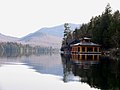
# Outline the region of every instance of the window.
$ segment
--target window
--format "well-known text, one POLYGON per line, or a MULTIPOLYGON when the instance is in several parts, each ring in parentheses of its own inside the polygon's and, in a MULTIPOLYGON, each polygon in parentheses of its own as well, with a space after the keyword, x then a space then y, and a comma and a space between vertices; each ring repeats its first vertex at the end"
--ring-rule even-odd
POLYGON ((89 47, 87 50, 87 52, 92 52, 93 50, 93 48, 89 47))
POLYGON ((82 51, 85 52, 85 47, 82 47, 82 51))
POLYGON ((97 47, 96 48, 95 46, 94 51, 97 52, 97 47))

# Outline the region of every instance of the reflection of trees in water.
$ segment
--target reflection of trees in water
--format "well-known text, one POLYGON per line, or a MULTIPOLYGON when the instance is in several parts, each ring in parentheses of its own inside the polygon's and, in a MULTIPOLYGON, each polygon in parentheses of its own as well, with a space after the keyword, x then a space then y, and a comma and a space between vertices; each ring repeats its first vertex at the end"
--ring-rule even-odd
POLYGON ((88 84, 92 87, 102 89, 109 90, 107 89, 115 90, 119 90, 120 88, 120 58, 118 59, 114 59, 116 60, 111 59, 108 57, 102 57, 101 55, 99 62, 95 64, 96 63, 92 64, 94 63, 87 63, 90 61, 81 61, 77 62, 77 63, 72 60, 70 54, 69 56, 65 55, 61 55, 62 57, 63 66, 64 70, 64 82, 68 82, 67 77, 71 71, 74 75, 75 76, 79 76, 81 78, 80 81, 81 82, 87 83, 88 84))
POLYGON ((71 62, 68 60, 70 60, 70 56, 68 55, 69 56, 62 55, 63 70, 64 72, 63 71, 64 75, 63 80, 65 82, 67 82, 67 77, 70 73, 72 68, 71 67, 71 62))
POLYGON ((28 44, 22 45, 24 44, 9 42, 1 42, 0 45, 0 57, 18 57, 25 56, 29 56, 34 54, 35 55, 47 54, 51 54, 57 52, 58 50, 59 49, 54 49, 51 47, 47 47, 35 46, 31 46, 28 44))
POLYGON ((15 59, 15 57, 28 56, 34 55, 38 56, 43 55, 51 55, 55 53, 56 52, 49 52, 51 51, 47 52, 18 52, 14 51, 16 52, 8 51, 10 52, 0 52, 0 57, 7 57, 11 58, 14 57, 15 59))

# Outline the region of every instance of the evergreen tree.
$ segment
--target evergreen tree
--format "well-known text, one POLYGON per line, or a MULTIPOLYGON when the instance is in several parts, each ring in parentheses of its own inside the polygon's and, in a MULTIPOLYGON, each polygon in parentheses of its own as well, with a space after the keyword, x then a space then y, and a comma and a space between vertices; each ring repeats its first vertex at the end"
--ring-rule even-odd
POLYGON ((104 49, 115 48, 120 48, 120 12, 118 10, 112 14, 112 12, 110 4, 108 4, 105 8, 105 10, 101 15, 97 16, 91 18, 90 22, 86 23, 87 24, 82 24, 80 28, 78 29, 77 27, 72 33, 71 35, 69 24, 67 22, 64 26, 65 28, 63 42, 64 45, 68 45, 68 43, 72 40, 78 40, 83 37, 88 37, 92 38, 92 41, 101 45, 104 49))
POLYGON ((65 23, 64 26, 65 30, 64 28, 64 36, 63 40, 62 45, 66 45, 65 46, 69 44, 69 43, 72 39, 72 36, 69 24, 67 23, 65 23))
POLYGON ((109 28, 110 32, 111 39, 111 43, 112 47, 116 47, 116 48, 120 47, 120 14, 118 10, 113 14, 113 16, 112 21, 109 28))

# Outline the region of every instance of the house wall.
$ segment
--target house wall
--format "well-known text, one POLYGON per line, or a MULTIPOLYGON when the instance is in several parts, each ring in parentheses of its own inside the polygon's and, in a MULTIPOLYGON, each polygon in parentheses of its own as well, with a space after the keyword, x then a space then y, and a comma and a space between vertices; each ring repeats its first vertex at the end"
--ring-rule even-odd
POLYGON ((86 53, 91 52, 95 53, 96 52, 100 52, 100 47, 96 46, 72 46, 71 52, 74 53, 84 53, 85 52, 86 53))

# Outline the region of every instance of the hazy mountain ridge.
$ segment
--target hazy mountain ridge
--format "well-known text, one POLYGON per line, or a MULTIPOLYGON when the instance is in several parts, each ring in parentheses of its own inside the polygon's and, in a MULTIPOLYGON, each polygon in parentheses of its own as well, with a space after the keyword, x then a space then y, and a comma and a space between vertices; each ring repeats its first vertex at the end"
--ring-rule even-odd
MULTIPOLYGON (((24 44, 28 44, 36 46, 37 45, 44 47, 48 47, 59 48, 61 47, 62 40, 64 33, 64 25, 58 25, 58 26, 46 28, 47 27, 43 28, 42 28, 37 31, 33 33, 31 33, 25 36, 26 37, 18 38, 7 36, 0 34, 0 42, 16 42, 24 44)), ((77 27, 78 28, 81 26, 78 24, 70 24, 70 29, 73 30, 77 27)))
POLYGON ((51 47, 58 48, 62 45, 61 44, 62 39, 58 37, 46 34, 42 33, 38 32, 40 33, 37 33, 37 36, 35 32, 35 34, 31 34, 31 36, 25 37, 21 39, 20 38, 20 42, 24 43, 25 44, 29 44, 34 46, 37 45, 44 47, 51 47))
MULTIPOLYGON (((52 27, 47 28, 43 28, 37 31, 38 32, 39 32, 51 35, 59 37, 62 37, 63 39, 64 29, 64 24, 60 25, 52 27)), ((73 31, 75 28, 79 28, 80 26, 80 24, 74 24, 70 23, 69 25, 71 30, 73 31)))
POLYGON ((15 42, 19 40, 19 38, 9 36, 5 35, 4 35, 0 33, 0 42, 15 42))

